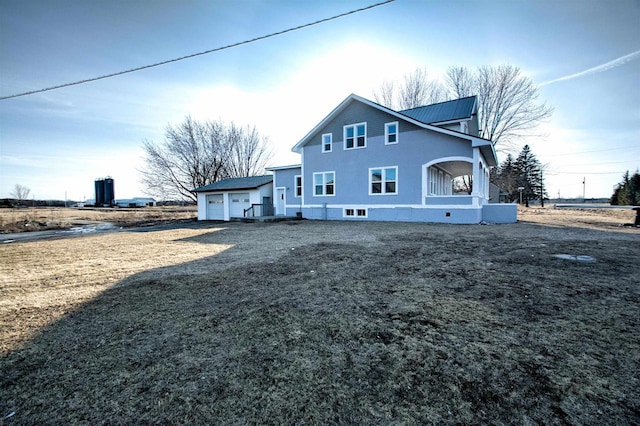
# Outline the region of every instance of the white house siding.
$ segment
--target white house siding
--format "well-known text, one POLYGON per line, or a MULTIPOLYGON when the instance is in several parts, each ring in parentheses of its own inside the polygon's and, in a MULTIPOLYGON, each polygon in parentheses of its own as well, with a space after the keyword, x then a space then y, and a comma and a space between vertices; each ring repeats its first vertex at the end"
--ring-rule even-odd
POLYGON ((206 197, 207 193, 197 193, 197 208, 198 212, 197 214, 198 220, 207 220, 207 206, 206 197))

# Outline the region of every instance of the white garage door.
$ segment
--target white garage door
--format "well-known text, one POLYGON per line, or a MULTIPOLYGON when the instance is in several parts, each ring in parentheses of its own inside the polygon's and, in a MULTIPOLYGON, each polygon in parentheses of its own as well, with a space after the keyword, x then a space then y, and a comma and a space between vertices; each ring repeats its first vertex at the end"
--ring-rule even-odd
POLYGON ((207 201, 207 219, 212 220, 224 220, 224 204, 223 195, 207 195, 206 199, 207 201))
POLYGON ((251 206, 250 201, 249 193, 238 193, 234 194, 229 195, 231 201, 230 214, 231 217, 244 217, 244 210, 247 209, 251 206))

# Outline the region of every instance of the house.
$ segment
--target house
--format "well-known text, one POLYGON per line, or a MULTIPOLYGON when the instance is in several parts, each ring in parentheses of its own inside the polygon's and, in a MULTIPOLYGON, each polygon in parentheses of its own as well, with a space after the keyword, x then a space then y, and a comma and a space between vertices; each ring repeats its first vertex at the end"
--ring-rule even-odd
POLYGON ((273 174, 273 187, 275 214, 291 216, 298 214, 307 219, 351 220, 416 221, 456 223, 478 223, 483 221, 495 223, 516 222, 517 209, 515 204, 489 204, 489 169, 497 165, 496 154, 491 141, 478 137, 477 100, 475 96, 402 111, 395 111, 353 94, 343 101, 292 148, 301 155, 301 164, 268 168, 273 174), (463 176, 472 176, 472 193, 454 191, 454 181, 463 176))
POLYGON ((272 188, 273 176, 269 175, 225 179, 212 184, 196 188, 198 211, 198 220, 223 220, 228 221, 233 217, 266 216, 273 215, 273 192, 272 188))

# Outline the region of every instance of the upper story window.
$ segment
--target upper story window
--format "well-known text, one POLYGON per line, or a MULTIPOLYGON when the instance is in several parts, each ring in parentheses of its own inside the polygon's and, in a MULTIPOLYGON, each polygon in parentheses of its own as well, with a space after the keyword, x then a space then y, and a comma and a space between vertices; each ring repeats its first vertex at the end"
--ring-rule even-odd
POLYGON ((314 196, 331 196, 335 195, 335 172, 322 172, 318 173, 313 173, 314 185, 314 196))
POLYGON ((300 175, 296 175, 295 178, 295 197, 301 197, 302 195, 302 176, 300 175))
POLYGON ((366 123, 359 123, 351 125, 344 126, 344 149, 349 149, 362 148, 366 147, 366 123))
POLYGON ((322 137, 322 152, 331 152, 332 150, 332 135, 333 134, 329 133, 327 134, 323 134, 322 137))
POLYGON ((370 192, 369 195, 397 194, 397 165, 392 167, 376 168, 369 169, 370 192))
POLYGON ((398 143, 398 122, 392 122, 390 123, 386 123, 385 126, 385 144, 394 144, 398 143))

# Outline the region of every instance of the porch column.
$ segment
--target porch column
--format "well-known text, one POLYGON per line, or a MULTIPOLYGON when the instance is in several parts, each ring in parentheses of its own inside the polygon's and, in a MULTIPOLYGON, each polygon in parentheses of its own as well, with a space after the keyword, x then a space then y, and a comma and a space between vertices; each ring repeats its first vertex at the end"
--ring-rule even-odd
POLYGON ((480 205, 480 198, 482 195, 483 188, 482 177, 482 172, 479 166, 480 162, 480 151, 479 147, 474 147, 473 150, 472 177, 473 181, 472 186, 472 204, 477 206, 480 205))

